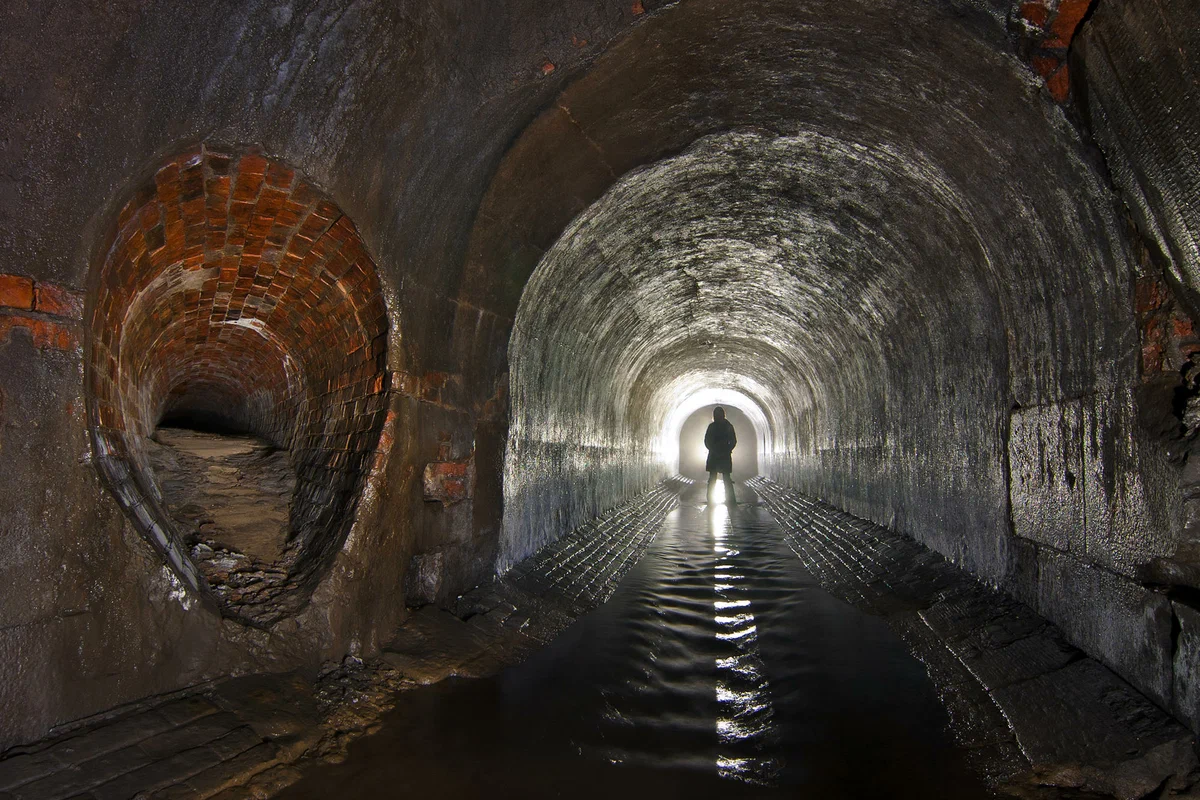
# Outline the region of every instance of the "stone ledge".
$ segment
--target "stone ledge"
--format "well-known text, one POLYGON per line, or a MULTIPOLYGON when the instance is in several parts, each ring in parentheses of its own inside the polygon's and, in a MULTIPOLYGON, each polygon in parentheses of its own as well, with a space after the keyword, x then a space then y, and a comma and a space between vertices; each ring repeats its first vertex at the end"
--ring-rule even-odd
POLYGON ((607 599, 626 572, 641 558, 667 512, 677 504, 681 479, 663 483, 547 546, 503 576, 460 596, 448 611, 429 604, 413 613, 377 659, 368 663, 352 657, 324 669, 315 682, 295 674, 247 676, 160 697, 90 718, 48 739, 0 753, 0 800, 147 798, 158 800, 246 800, 271 796, 299 779, 298 760, 341 761, 351 740, 374 731, 398 691, 456 675, 474 678, 493 674, 541 648, 579 616, 607 599))
POLYGON ((751 481, 784 529, 787 543, 828 591, 857 607, 885 618, 899 632, 927 668, 950 713, 953 732, 998 792, 1031 799, 1083 795, 1130 799, 1190 796, 1200 774, 1191 733, 1113 672, 1068 643, 1060 631, 1027 606, 980 583, 913 540, 760 478, 751 481))

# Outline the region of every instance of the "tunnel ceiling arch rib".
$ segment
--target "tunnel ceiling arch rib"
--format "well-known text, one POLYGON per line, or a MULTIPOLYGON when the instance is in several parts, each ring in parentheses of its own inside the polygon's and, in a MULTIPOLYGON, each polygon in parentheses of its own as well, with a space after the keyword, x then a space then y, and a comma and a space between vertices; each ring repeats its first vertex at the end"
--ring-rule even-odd
POLYGON ((523 288, 509 351, 513 417, 505 475, 505 540, 500 547, 510 561, 553 534, 535 531, 531 519, 551 517, 562 531, 663 475, 653 445, 678 382, 699 375, 752 379, 763 411, 778 419, 763 470, 862 515, 896 525, 993 580, 1001 580, 1009 565, 1004 433, 1012 406, 1036 406, 1083 394, 1112 392, 1125 365, 1099 355, 1123 350, 1131 317, 1123 300, 1129 259, 1109 201, 1059 112, 1032 91, 1026 75, 969 16, 947 17, 937 6, 905 7, 890 31, 866 31, 864 41, 841 43, 837 18, 867 13, 854 2, 832 10, 834 24, 809 29, 790 4, 763 3, 764 13, 748 19, 709 3, 680 5, 615 47, 518 138, 497 172, 473 231, 464 297, 500 310, 523 288), (771 25, 778 49, 741 49, 771 25), (721 47, 710 46, 700 22, 721 27, 721 47), (587 443, 587 460, 566 455, 569 440, 587 443), (940 44, 912 58, 934 36, 940 44))

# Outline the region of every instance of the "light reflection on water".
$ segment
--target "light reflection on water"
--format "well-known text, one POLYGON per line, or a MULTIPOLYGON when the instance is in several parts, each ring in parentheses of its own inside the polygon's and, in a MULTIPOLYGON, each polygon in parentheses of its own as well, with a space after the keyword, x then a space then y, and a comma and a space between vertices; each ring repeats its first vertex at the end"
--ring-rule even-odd
POLYGON ((527 662, 486 680, 454 680, 402 694, 380 733, 357 742, 344 765, 308 769, 304 780, 280 796, 312 799, 343 795, 349 786, 360 797, 506 797, 637 798, 780 797, 971 800, 987 796, 979 782, 967 774, 943 727, 947 720, 923 669, 882 621, 862 614, 821 591, 781 540, 781 533, 748 489, 737 509, 702 505, 702 484, 689 504, 671 514, 647 554, 606 605, 589 614, 527 662))
POLYGON ((763 674, 763 667, 757 646, 757 628, 750 600, 737 594, 748 584, 736 583, 744 575, 721 569, 738 567, 732 560, 740 553, 726 544, 731 532, 728 506, 710 507, 711 527, 717 560, 714 566, 714 621, 718 627, 715 636, 719 642, 728 642, 735 655, 716 658, 718 714, 716 728, 719 740, 727 749, 718 753, 715 764, 719 776, 755 784, 770 784, 781 767, 781 757, 762 754, 770 748, 775 733, 769 685, 763 674), (745 610, 733 615, 720 613, 732 608, 745 610))

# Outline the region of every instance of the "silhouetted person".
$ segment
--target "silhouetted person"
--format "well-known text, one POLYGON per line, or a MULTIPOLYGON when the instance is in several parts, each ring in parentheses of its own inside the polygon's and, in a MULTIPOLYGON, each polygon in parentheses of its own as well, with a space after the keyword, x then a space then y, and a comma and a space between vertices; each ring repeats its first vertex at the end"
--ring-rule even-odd
POLYGON ((722 476, 726 491, 726 505, 737 505, 731 476, 732 468, 732 450, 736 447, 737 439, 733 425, 726 419, 724 409, 716 406, 713 413, 714 421, 708 427, 705 434, 704 443, 708 451, 705 469, 709 472, 707 488, 707 501, 712 503, 712 488, 719 472, 722 476))

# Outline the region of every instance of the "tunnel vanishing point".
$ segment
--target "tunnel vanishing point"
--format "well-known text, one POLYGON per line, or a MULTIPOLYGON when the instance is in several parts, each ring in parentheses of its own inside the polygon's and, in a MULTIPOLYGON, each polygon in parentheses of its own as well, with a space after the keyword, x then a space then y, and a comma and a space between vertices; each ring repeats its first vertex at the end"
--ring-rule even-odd
POLYGON ((738 410, 767 483, 867 521, 928 549, 1005 601, 1024 605, 1191 733, 1200 731, 1200 218, 1200 10, 1186 0, 571 0, 7 3, 0 11, 0 749, 30 759, 39 746, 100 718, 238 675, 327 673, 327 664, 369 663, 423 607, 444 608, 680 472, 679 432, 690 413, 720 403, 738 410), (209 506, 218 478, 230 481, 223 513, 209 506))

